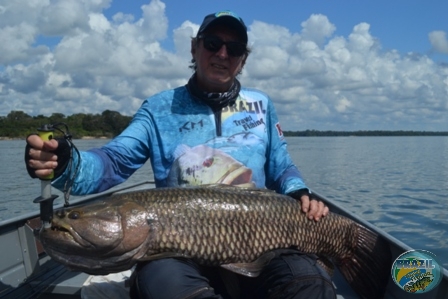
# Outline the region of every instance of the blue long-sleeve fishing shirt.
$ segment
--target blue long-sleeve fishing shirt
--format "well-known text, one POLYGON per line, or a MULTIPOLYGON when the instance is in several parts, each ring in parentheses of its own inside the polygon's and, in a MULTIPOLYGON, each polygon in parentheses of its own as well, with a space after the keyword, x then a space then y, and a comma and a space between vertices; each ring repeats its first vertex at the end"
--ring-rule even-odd
MULTIPOLYGON (((186 87, 182 86, 171 90, 164 91, 145 100, 127 128, 118 136, 100 148, 80 152, 80 157, 74 154, 74 165, 80 162, 79 170, 74 181, 71 194, 81 195, 101 192, 121 183, 127 179, 150 158, 157 187, 219 183, 272 189, 284 194, 301 189, 307 188, 303 181, 300 173, 287 152, 286 145, 273 104, 267 95, 255 89, 242 88, 234 105, 223 108, 220 114, 215 112, 206 104, 190 95, 186 87)), ((55 187, 62 188, 69 175, 68 170, 53 182, 55 187)))

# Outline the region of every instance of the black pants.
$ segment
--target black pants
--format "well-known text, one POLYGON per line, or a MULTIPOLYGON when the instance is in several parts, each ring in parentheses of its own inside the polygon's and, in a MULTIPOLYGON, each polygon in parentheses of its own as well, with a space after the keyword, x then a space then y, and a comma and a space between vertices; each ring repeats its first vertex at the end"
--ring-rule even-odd
POLYGON ((136 281, 131 291, 137 299, 180 299, 193 298, 197 299, 208 298, 231 298, 231 294, 237 292, 240 298, 248 299, 255 298, 336 298, 335 291, 329 275, 317 264, 314 257, 298 253, 292 254, 281 254, 274 258, 263 270, 259 277, 251 278, 223 271, 228 271, 215 267, 206 267, 200 266, 190 260, 172 258, 153 261, 138 266, 136 281), (223 277, 226 277, 227 283, 223 283, 223 277))

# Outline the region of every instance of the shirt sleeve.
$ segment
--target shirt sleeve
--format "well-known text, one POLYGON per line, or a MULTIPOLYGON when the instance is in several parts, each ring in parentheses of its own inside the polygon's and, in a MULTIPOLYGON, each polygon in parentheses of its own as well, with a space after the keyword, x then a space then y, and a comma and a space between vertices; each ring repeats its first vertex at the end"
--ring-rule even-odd
POLYGON ((102 147, 80 152, 73 151, 72 166, 67 168, 63 174, 53 182, 53 186, 59 189, 63 188, 66 181, 70 179, 76 172, 71 191, 72 195, 83 195, 96 193, 104 191, 123 182, 145 163, 150 156, 150 148, 149 150, 150 138, 151 118, 148 114, 146 109, 140 108, 127 128, 119 135, 102 147))
POLYGON ((266 154, 267 156, 267 161, 265 166, 266 180, 266 187, 276 191, 279 193, 286 194, 302 189, 308 189, 299 170, 293 162, 287 150, 287 144, 282 131, 273 105, 270 99, 268 103, 267 125, 269 144, 266 154))

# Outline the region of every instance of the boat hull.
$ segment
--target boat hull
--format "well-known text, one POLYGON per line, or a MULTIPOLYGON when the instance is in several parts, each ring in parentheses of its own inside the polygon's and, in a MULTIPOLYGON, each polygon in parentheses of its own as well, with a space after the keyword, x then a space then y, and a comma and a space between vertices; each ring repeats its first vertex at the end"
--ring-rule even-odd
MULTIPOLYGON (((12 298, 16 299, 23 298, 81 298, 81 289, 90 276, 81 272, 70 272, 63 266, 55 262, 46 254, 38 241, 34 238, 34 229, 40 227, 39 213, 35 212, 1 222, 0 223, 0 244, 2 244, 2 255, 0 259, 0 298, 12 298)), ((335 202, 318 194, 314 195, 320 199, 326 202, 332 212, 340 214, 353 220, 365 226, 383 236, 387 241, 394 259, 412 248, 361 218, 351 213, 335 202)), ((427 299, 431 298, 442 299, 448 299, 448 271, 443 268, 442 279, 438 287, 427 293, 419 294, 418 299, 427 299)), ((156 187, 153 182, 144 182, 129 187, 88 197, 77 199, 73 204, 87 203, 115 193, 156 187)), ((357 296, 337 270, 332 278, 339 298, 357 298, 357 296)), ((390 276, 385 298, 409 298, 409 294, 396 285, 390 276)))

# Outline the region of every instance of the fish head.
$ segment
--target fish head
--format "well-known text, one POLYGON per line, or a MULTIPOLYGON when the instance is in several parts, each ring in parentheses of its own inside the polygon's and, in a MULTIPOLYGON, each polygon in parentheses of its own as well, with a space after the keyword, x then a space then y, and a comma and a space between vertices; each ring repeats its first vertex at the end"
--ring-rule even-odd
POLYGON ((148 230, 143 229, 148 226, 144 207, 132 201, 120 201, 106 200, 97 203, 76 207, 67 208, 55 211, 52 221, 51 228, 42 228, 38 236, 45 250, 51 257, 73 269, 95 274, 105 274, 94 270, 100 267, 102 263, 115 263, 118 271, 126 270, 132 266, 130 263, 135 257, 148 235, 148 230))

